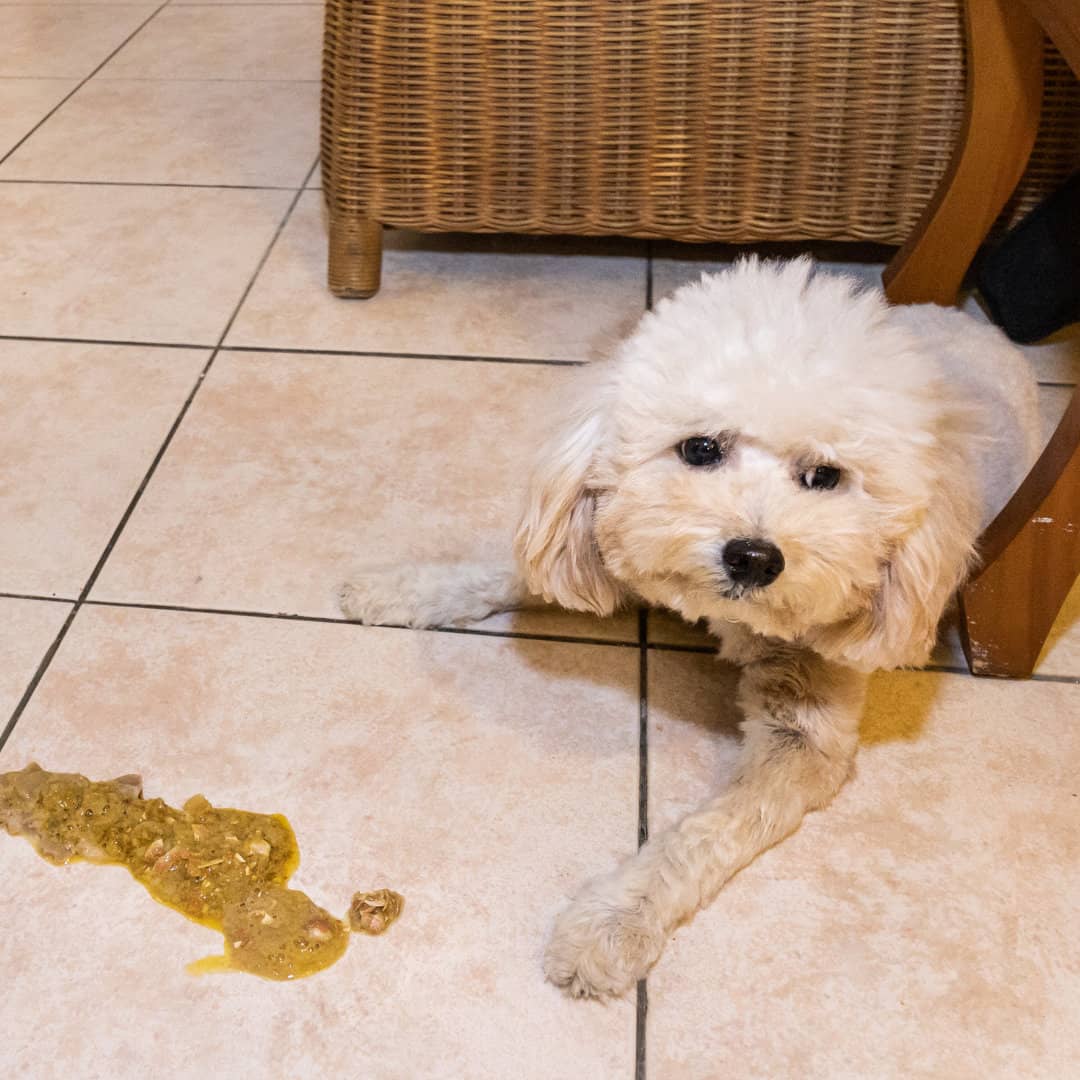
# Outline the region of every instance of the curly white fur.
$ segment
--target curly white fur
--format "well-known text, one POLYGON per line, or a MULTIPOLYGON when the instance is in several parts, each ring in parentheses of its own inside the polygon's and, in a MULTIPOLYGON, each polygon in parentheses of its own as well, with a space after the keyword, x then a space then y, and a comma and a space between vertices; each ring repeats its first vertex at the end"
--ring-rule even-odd
POLYGON ((472 566, 385 569, 364 573, 341 594, 349 617, 416 626, 471 619, 536 598, 603 615, 632 598, 666 606, 694 622, 705 617, 722 640, 722 655, 744 666, 739 693, 745 737, 738 777, 728 790, 644 847, 613 873, 588 884, 556 921, 544 962, 548 978, 577 996, 622 994, 655 963, 671 930, 712 899, 732 874, 797 827, 804 813, 827 804, 851 770, 867 671, 926 662, 945 606, 970 568, 979 531, 1014 490, 1035 457, 1038 433, 1035 385, 1023 356, 999 332, 955 311, 933 307, 893 308, 849 278, 815 275, 808 259, 777 265, 751 259, 678 292, 647 316, 613 359, 586 373, 574 413, 540 457, 515 543, 516 569, 472 566), (728 540, 761 537, 783 551, 784 570, 768 587, 736 588, 721 554, 728 540), (715 468, 691 468, 676 448, 695 435, 721 440, 726 452, 715 468), (831 490, 809 489, 799 479, 820 464, 840 470, 840 482, 831 490))

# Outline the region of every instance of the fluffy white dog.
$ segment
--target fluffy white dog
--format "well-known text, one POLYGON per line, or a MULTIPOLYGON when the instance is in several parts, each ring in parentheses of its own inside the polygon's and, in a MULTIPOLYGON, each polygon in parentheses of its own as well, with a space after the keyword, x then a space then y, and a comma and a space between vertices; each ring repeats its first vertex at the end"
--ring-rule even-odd
POLYGON ((895 308, 850 278, 815 275, 809 259, 774 265, 751 259, 680 290, 649 314, 611 362, 590 370, 568 423, 540 458, 517 536, 514 564, 374 568, 341 589, 344 612, 359 621, 429 626, 476 618, 537 599, 603 615, 635 600, 665 606, 692 621, 706 618, 721 641, 721 656, 743 666, 737 699, 745 717, 742 757, 734 784, 608 874, 586 885, 556 920, 544 961, 547 977, 576 996, 616 995, 630 988, 654 964, 672 930, 713 899, 730 877, 831 799, 851 771, 868 671, 925 663, 934 645, 940 616, 972 564, 975 539, 1027 472, 1039 446, 1035 385, 1025 359, 999 331, 956 311, 930 306, 895 308))

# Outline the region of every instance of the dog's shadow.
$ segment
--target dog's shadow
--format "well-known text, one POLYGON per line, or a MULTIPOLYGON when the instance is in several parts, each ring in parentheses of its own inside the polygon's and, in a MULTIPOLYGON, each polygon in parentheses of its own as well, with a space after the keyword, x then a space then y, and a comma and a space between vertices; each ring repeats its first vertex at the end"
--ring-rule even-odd
MULTIPOLYGON (((666 736, 685 728, 727 742, 738 741, 743 714, 735 703, 740 669, 699 648, 652 644, 645 652, 643 670, 640 665, 641 649, 625 644, 591 647, 572 656, 554 642, 543 643, 531 638, 516 639, 516 648, 527 665, 554 680, 569 677, 582 678, 596 685, 625 691, 629 707, 644 706, 651 730, 663 746, 666 736), (632 670, 631 654, 640 661, 635 674, 632 670)), ((941 673, 919 670, 874 673, 871 679, 860 725, 860 744, 868 746, 917 740, 923 732, 941 687, 941 673)))
POLYGON ((921 736, 942 686, 942 673, 924 670, 908 670, 878 673, 871 677, 867 698, 860 725, 860 745, 870 746, 893 742, 913 742, 921 736))

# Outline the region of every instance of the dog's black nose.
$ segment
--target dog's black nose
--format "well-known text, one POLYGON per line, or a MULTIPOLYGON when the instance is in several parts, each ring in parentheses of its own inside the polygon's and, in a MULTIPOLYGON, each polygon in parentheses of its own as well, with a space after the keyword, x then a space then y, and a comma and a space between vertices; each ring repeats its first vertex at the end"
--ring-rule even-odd
POLYGON ((729 578, 733 583, 750 587, 764 587, 772 583, 782 572, 785 566, 783 554, 775 545, 762 539, 737 539, 727 542, 722 553, 722 559, 729 578))

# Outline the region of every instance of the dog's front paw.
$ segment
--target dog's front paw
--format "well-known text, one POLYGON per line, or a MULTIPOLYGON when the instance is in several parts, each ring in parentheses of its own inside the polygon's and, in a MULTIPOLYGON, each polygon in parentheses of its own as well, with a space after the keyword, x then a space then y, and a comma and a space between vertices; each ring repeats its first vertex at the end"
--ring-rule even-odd
POLYGON ((339 587, 337 595, 339 606, 348 619, 369 625, 390 625, 420 627, 435 625, 438 613, 430 603, 424 604, 424 597, 417 595, 415 569, 406 567, 374 567, 358 571, 352 579, 339 587))
POLYGON ((654 907, 645 897, 614 898, 602 887, 588 886, 556 919, 544 958, 546 978, 572 996, 598 998, 622 995, 647 973, 662 951, 666 937, 654 907))
POLYGON ((525 590, 515 567, 500 564, 436 562, 391 566, 370 566, 359 569, 338 591, 338 604, 349 619, 371 625, 388 625, 427 628, 481 620, 494 612, 508 609, 526 599, 525 590))

